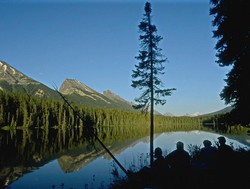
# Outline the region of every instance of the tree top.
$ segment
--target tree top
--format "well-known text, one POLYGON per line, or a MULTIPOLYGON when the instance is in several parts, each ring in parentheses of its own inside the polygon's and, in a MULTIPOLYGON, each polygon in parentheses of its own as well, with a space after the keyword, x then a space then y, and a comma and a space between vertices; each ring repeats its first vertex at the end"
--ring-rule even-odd
POLYGON ((149 14, 151 13, 151 4, 148 2, 145 3, 145 8, 144 8, 146 13, 149 14))

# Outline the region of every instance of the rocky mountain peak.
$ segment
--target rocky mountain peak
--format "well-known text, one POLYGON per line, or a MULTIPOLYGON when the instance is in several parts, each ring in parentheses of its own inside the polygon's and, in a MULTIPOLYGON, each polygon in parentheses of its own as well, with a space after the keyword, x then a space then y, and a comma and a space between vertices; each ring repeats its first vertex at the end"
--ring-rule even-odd
POLYGON ((102 94, 95 91, 89 87, 79 81, 75 79, 66 79, 62 84, 59 90, 62 94, 66 95, 70 95, 75 94, 73 95, 78 95, 85 98, 85 100, 90 102, 90 103, 90 104, 94 104, 97 102, 107 104, 111 104, 110 100, 102 94), (93 101, 91 102, 89 101, 93 101))
POLYGON ((60 87, 59 91, 64 94, 70 94, 75 93, 80 95, 83 96, 85 95, 85 92, 90 93, 97 93, 94 90, 77 80, 75 79, 65 79, 61 86, 60 87))
POLYGON ((107 91, 103 91, 103 94, 108 98, 114 101, 120 101, 130 104, 130 103, 122 98, 118 95, 114 93, 110 90, 105 90, 107 91))
POLYGON ((0 61, 0 70, 1 80, 3 80, 7 82, 9 84, 17 84, 22 85, 35 84, 39 84, 36 81, 26 76, 22 73, 11 66, 5 62, 4 61, 0 61))
POLYGON ((39 82, 29 77, 3 61, 0 61, 0 90, 12 92, 23 92, 28 94, 46 98, 50 97, 59 98, 59 95, 53 90, 39 82))

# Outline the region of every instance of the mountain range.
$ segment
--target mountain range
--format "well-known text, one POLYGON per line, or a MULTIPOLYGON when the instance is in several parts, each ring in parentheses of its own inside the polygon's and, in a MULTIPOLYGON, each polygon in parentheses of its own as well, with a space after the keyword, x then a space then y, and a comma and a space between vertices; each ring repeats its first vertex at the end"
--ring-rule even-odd
MULTIPOLYGON (((59 92, 64 95, 65 98, 71 103, 75 103, 79 105, 95 107, 109 108, 126 110, 131 111, 135 111, 131 103, 125 100, 111 91, 109 90, 103 92, 103 94, 96 91, 77 80, 73 79, 65 79, 60 87, 59 92)), ((60 100, 61 98, 57 91, 52 89, 41 83, 27 76, 10 65, 4 61, 0 61, 0 90, 11 92, 24 92, 31 95, 38 96, 45 98, 51 98, 55 99, 60 100)))
MULTIPOLYGON (((114 93, 110 90, 107 90, 102 93, 98 92, 79 81, 74 79, 65 79, 58 91, 71 103, 85 106, 106 108, 126 110, 127 111, 134 111, 136 110, 132 107, 133 103, 127 101, 118 95, 114 93)), ((30 95, 39 96, 45 98, 52 98, 58 100, 63 100, 57 91, 57 90, 52 89, 41 83, 29 77, 13 67, 4 61, 0 61, 0 90, 11 92, 24 92, 30 95)), ((224 109, 205 115, 209 115, 228 112, 232 110, 232 107, 228 107, 224 109)), ((173 114, 169 113, 165 113, 164 116, 174 116, 173 114)), ((184 116, 200 116, 200 114, 194 115, 188 114, 184 116)), ((155 110, 154 114, 159 115, 163 115, 155 110)))
POLYGON ((129 102, 123 99, 109 90, 103 92, 103 94, 96 91, 77 80, 73 79, 65 79, 61 86, 60 87, 59 91, 71 101, 80 105, 89 106, 99 107, 106 108, 121 109, 130 111, 134 111, 134 108, 132 107, 132 103, 129 102))

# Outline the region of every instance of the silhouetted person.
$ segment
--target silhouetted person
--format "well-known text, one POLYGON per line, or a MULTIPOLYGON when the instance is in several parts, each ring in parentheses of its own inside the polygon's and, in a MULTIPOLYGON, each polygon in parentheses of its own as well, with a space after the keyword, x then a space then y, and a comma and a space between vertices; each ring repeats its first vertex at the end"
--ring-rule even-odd
POLYGON ((223 167, 221 168, 225 168, 228 167, 228 163, 229 165, 233 163, 234 162, 230 162, 233 160, 233 156, 234 152, 231 146, 230 146, 226 144, 226 140, 225 137, 222 136, 218 137, 218 139, 219 144, 218 147, 218 156, 219 164, 223 167))
POLYGON ((232 147, 226 144, 226 140, 225 137, 221 136, 219 137, 218 138, 219 145, 218 148, 218 153, 223 155, 225 156, 232 155, 233 151, 232 147))
POLYGON ((150 173, 150 176, 153 180, 154 185, 157 186, 163 186, 161 185, 166 184, 166 180, 168 179, 167 174, 169 170, 168 169, 168 165, 165 160, 165 159, 162 154, 162 149, 158 147, 157 147, 154 152, 154 157, 155 159, 152 165, 150 173))
POLYGON ((148 166, 143 167, 140 171, 134 174, 134 178, 138 181, 141 182, 141 186, 144 187, 150 186, 153 185, 157 185, 161 184, 164 180, 162 179, 166 178, 166 176, 167 168, 166 170, 167 165, 165 159, 162 154, 162 149, 159 147, 157 147, 154 152, 154 155, 155 159, 151 167, 146 167, 148 166))
POLYGON ((217 148, 212 146, 212 145, 211 141, 207 140, 204 140, 203 142, 203 146, 200 151, 199 156, 199 168, 196 173, 196 177, 200 177, 198 179, 199 181, 203 186, 208 188, 213 186, 216 181, 217 177, 216 178, 217 170, 216 172, 217 158, 217 148))
POLYGON ((189 180, 190 166, 191 161, 191 157, 188 152, 184 150, 184 143, 180 141, 176 143, 176 150, 173 151, 166 156, 165 159, 170 167, 170 169, 171 179, 174 185, 174 187, 178 187, 186 185, 189 180))
POLYGON ((155 159, 152 165, 152 168, 157 169, 161 169, 162 167, 163 165, 164 167, 165 161, 165 160, 162 154, 162 149, 159 147, 157 147, 154 152, 154 155, 155 159))
POLYGON ((169 165, 171 169, 180 170, 186 169, 190 167, 190 162, 191 158, 188 152, 184 150, 184 143, 180 141, 176 143, 176 150, 175 150, 168 154, 165 158, 169 165))
POLYGON ((234 169, 235 161, 234 156, 234 152, 231 146, 228 145, 227 146, 225 137, 221 136, 217 138, 219 143, 217 152, 218 156, 218 170, 217 174, 219 181, 221 185, 226 185, 230 186, 231 180, 232 179, 231 176, 234 169))
POLYGON ((214 169, 216 165, 216 154, 217 150, 214 146, 213 148, 211 141, 207 140, 204 140, 203 143, 204 147, 202 149, 201 147, 200 154, 201 168, 207 170, 214 169))

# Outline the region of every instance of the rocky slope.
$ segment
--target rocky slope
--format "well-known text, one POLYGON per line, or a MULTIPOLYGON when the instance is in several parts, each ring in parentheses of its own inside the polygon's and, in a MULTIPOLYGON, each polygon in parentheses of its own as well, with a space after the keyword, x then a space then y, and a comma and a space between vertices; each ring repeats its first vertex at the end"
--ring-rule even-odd
POLYGON ((73 102, 82 105, 96 107, 113 108, 118 109, 129 110, 133 110, 132 105, 128 102, 117 95, 109 91, 108 96, 106 92, 102 94, 94 90, 77 80, 73 79, 66 79, 62 84, 59 90, 62 94, 67 96, 71 102, 73 102))
POLYGON ((0 90, 2 90, 10 92, 23 92, 28 93, 28 94, 42 97, 53 98, 59 99, 59 95, 53 90, 39 82, 34 80, 3 61, 0 61, 0 90))
MULTIPOLYGON (((110 108, 126 110, 134 110, 131 104, 117 95, 113 93, 109 90, 104 92, 104 94, 98 92, 94 90, 77 80, 71 79, 66 79, 61 85, 59 90, 71 103, 75 103, 79 105, 89 106, 93 107, 110 108)), ((3 61, 0 61, 0 90, 11 92, 23 92, 32 95, 39 96, 45 98, 51 98, 59 100, 62 100, 60 96, 56 91, 33 79, 24 74, 7 63, 3 61)))

